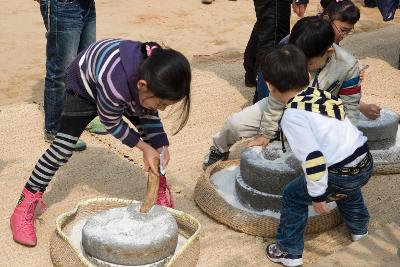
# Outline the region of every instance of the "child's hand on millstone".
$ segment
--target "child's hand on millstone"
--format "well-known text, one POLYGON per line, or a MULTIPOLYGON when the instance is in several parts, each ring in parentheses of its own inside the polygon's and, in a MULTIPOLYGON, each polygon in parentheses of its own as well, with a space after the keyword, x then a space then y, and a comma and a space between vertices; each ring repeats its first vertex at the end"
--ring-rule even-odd
POLYGON ((330 212, 330 208, 327 206, 325 201, 321 202, 312 202, 312 206, 313 205, 315 211, 319 214, 325 214, 330 212))
POLYGON ((267 147, 270 141, 271 140, 262 135, 259 135, 259 136, 255 138, 255 139, 250 142, 249 141, 248 147, 258 146, 262 146, 263 149, 267 147))

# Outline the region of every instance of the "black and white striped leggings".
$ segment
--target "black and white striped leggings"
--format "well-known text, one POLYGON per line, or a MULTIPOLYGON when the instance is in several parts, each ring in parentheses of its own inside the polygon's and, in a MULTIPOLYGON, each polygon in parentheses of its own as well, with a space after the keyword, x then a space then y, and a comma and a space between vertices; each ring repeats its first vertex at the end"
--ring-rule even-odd
MULTIPOLYGON (((57 171, 63 164, 67 163, 73 152, 73 148, 82 133, 91 120, 93 120, 97 115, 97 110, 96 105, 72 93, 66 93, 61 121, 60 129, 51 145, 39 159, 34 168, 25 186, 30 191, 34 193, 38 191, 44 192, 46 188, 57 171)), ((135 125, 139 132, 143 141, 147 141, 146 135, 145 135, 141 126, 140 127, 138 117, 133 117, 127 116, 127 118, 135 125)))

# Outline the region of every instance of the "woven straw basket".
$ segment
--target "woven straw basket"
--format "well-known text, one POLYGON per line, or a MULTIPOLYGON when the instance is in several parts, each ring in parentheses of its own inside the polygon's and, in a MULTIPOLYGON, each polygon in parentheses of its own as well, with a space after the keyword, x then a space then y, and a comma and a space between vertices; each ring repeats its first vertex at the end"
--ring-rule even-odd
POLYGON ((374 162, 374 169, 373 173, 376 174, 381 174, 385 175, 394 174, 399 174, 400 172, 400 156, 397 161, 398 162, 393 161, 393 162, 384 163, 380 162, 374 162))
MULTIPOLYGON (((222 198, 216 190, 214 185, 210 180, 211 175, 214 173, 230 166, 239 165, 240 160, 227 161, 219 162, 209 167, 199 179, 195 187, 194 198, 198 206, 211 217, 219 222, 228 226, 235 230, 252 235, 266 237, 274 237, 279 223, 278 219, 264 215, 249 212, 233 207, 222 198)), ((341 217, 336 207, 334 210, 327 214, 309 217, 306 229, 306 233, 314 233, 326 231, 336 226, 341 223, 341 217)))
MULTIPOLYGON (((98 198, 81 202, 72 210, 60 215, 56 220, 56 229, 50 241, 50 254, 54 266, 78 267, 89 266, 94 266, 73 244, 66 232, 80 220, 88 218, 95 213, 113 208, 118 208, 127 206, 135 201, 112 198, 98 198)), ((201 227, 199 222, 193 217, 183 212, 168 208, 166 209, 173 215, 177 222, 180 234, 187 238, 186 242, 171 258, 166 266, 171 267, 196 266, 200 252, 199 232, 201 227)))

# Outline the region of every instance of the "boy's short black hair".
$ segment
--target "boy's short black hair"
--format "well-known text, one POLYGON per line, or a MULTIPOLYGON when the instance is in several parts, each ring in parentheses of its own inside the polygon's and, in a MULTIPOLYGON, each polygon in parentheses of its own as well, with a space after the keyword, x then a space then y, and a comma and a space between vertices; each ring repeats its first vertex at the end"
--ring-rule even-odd
POLYGON ((319 16, 311 16, 309 17, 305 17, 301 19, 293 26, 289 39, 289 43, 295 45, 302 50, 307 58, 318 57, 324 55, 329 47, 333 45, 335 37, 334 31, 330 23, 319 16))
POLYGON ((276 88, 280 92, 285 92, 306 87, 309 83, 309 76, 307 68, 307 59, 302 51, 294 45, 289 44, 276 49, 270 53, 266 55, 264 63, 261 67, 265 80, 276 88))

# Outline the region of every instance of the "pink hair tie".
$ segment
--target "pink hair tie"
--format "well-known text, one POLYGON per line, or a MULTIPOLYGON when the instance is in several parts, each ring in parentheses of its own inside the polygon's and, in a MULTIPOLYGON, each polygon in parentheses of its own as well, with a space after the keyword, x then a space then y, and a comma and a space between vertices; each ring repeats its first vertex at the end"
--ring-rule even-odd
POLYGON ((146 49, 147 55, 149 58, 153 52, 154 49, 158 48, 158 46, 154 46, 156 45, 150 47, 150 45, 146 45, 146 49))
POLYGON ((336 0, 336 3, 339 3, 343 1, 344 0, 336 0))

